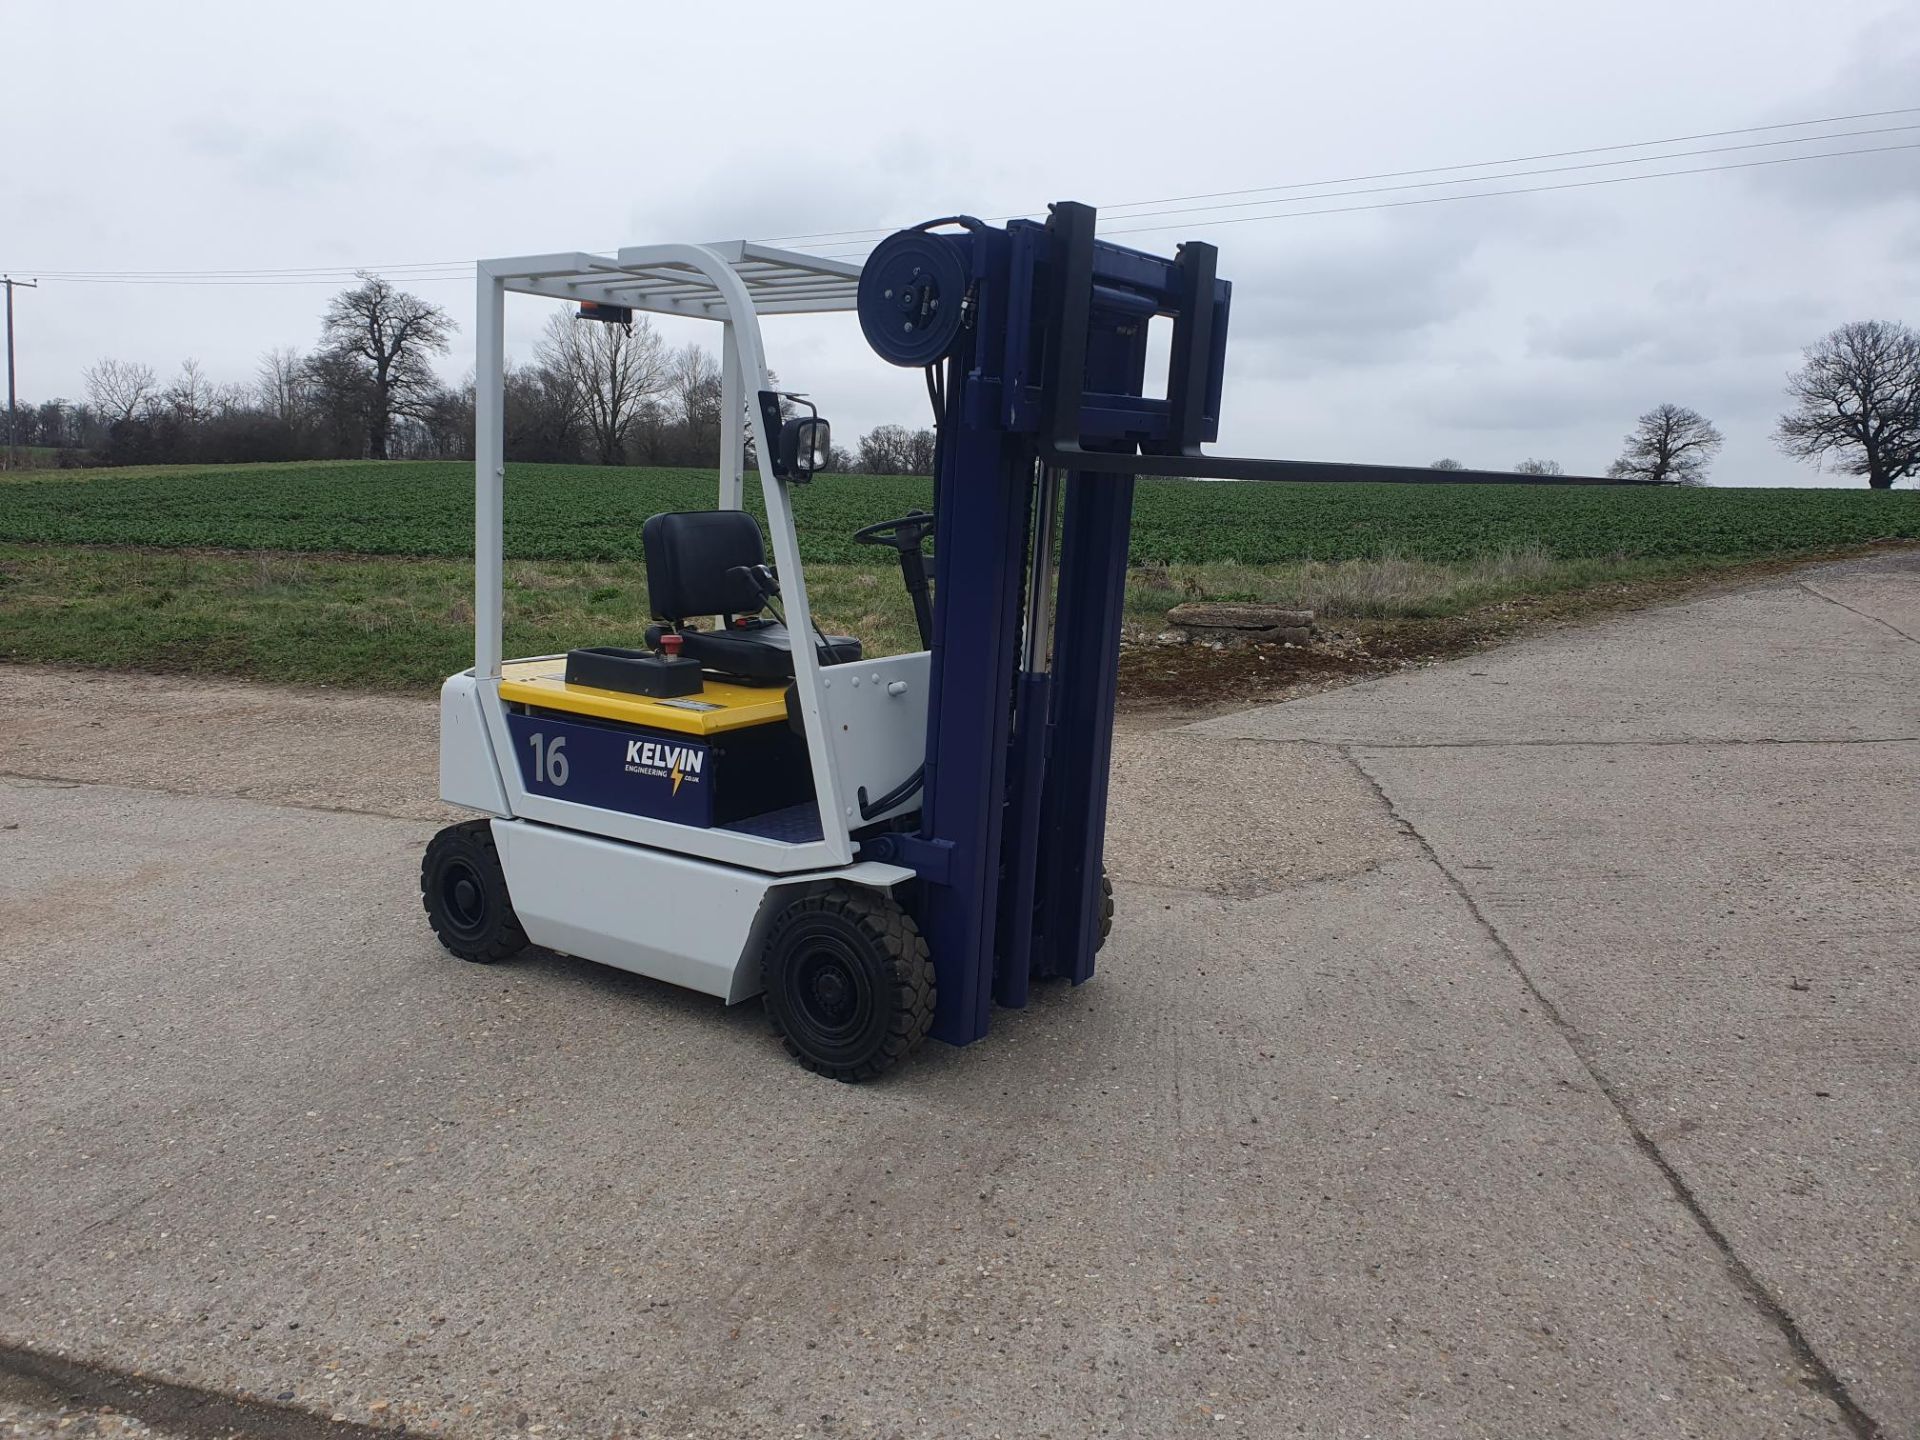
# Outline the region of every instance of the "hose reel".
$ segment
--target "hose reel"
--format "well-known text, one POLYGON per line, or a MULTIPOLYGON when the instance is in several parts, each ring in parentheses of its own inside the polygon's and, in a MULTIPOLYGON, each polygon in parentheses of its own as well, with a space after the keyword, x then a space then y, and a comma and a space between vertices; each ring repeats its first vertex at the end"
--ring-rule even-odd
POLYGON ((857 313, 864 335, 875 352, 894 365, 921 369, 935 364, 953 350, 964 326, 968 280, 968 237, 933 233, 917 229, 898 232, 884 240, 864 262, 857 290, 857 313))

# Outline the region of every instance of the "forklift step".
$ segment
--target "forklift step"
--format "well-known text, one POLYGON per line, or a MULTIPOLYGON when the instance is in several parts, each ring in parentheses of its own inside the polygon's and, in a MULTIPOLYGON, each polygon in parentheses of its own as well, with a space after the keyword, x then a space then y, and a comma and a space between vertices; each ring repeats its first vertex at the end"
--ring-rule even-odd
POLYGON ((817 805, 810 800, 772 811, 728 822, 718 828, 758 838, 793 844, 817 842, 823 837, 823 830, 817 805))

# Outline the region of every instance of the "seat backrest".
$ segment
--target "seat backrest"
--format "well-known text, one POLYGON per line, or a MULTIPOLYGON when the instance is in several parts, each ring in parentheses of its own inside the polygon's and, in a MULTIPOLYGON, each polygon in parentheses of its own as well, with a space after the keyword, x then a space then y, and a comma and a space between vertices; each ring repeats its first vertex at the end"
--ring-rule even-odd
POLYGON ((757 615, 764 606, 757 588, 744 576, 728 573, 735 568, 765 563, 764 540, 757 521, 744 511, 713 510, 654 514, 644 523, 642 536, 652 616, 671 622, 702 615, 757 615))

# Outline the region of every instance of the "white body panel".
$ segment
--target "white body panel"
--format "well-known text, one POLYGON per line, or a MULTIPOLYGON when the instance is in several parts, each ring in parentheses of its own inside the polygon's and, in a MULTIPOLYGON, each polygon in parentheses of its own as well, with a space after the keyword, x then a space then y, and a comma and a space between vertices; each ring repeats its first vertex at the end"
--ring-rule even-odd
POLYGON ((492 827, 514 908, 531 941, 542 946, 680 985, 736 1003, 759 993, 759 941, 777 906, 768 899, 802 892, 824 881, 843 879, 882 891, 914 876, 908 869, 868 862, 796 880, 615 842, 545 825, 496 818, 492 827))
POLYGON ((448 678, 441 691, 440 742, 440 796, 448 802, 503 817, 513 814, 494 759, 493 743, 481 706, 479 687, 470 671, 448 678))
MULTIPOLYGON (((827 730, 842 788, 843 822, 854 827, 867 822, 858 814, 858 794, 864 788, 869 801, 878 799, 911 777, 924 761, 931 655, 923 651, 831 667, 822 671, 827 730)), ((917 809, 921 802, 918 793, 870 819, 875 821, 917 809)))

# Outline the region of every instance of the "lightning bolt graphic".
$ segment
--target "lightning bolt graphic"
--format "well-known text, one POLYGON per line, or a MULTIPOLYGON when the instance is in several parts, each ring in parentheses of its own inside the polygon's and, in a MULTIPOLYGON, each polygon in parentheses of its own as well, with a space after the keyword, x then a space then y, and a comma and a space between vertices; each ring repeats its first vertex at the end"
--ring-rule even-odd
POLYGON ((672 785, 672 792, 676 797, 682 781, 683 773, 680 767, 676 764, 671 771, 672 785))

